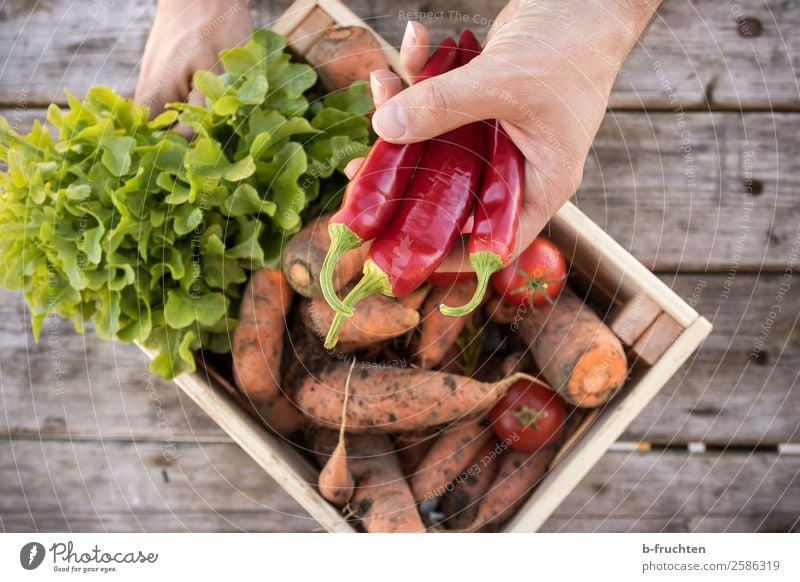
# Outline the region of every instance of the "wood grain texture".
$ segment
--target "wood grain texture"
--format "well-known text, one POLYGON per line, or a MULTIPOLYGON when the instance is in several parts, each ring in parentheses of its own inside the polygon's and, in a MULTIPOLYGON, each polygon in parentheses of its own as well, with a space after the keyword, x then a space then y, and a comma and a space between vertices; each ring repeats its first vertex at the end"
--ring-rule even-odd
MULTIPOLYGON (((0 525, 6 531, 316 531, 319 527, 234 444, 181 444, 176 460, 167 463, 155 444, 109 441, 101 443, 25 440, 3 441, 0 457, 0 525), (27 478, 22 482, 18 476, 23 469, 27 478)), ((544 526, 544 531, 791 531, 800 512, 800 456, 739 453, 692 455, 671 451, 655 451, 648 453, 607 453, 544 526)))
MULTIPOLYGON (((800 108, 800 95, 795 74, 800 37, 800 8, 795 2, 744 0, 732 4, 715 0, 666 0, 639 47, 635 49, 613 91, 611 101, 612 107, 659 108, 673 109, 676 103, 685 108, 800 108), (742 36, 740 21, 743 17, 757 19, 761 26, 758 36, 742 36), (676 101, 671 104, 664 85, 668 85, 676 101)), ((64 100, 63 89, 82 95, 92 84, 107 84, 128 95, 133 93, 141 54, 154 13, 155 2, 132 2, 98 3, 88 0, 65 2, 34 2, 30 0, 11 0, 0 7, 4 33, 0 37, 0 55, 4 55, 0 76, 0 103, 7 105, 22 99, 32 105, 64 100)), ((348 0, 347 5, 393 45, 399 45, 406 19, 421 16, 435 39, 456 34, 466 26, 474 28, 481 39, 506 0, 441 0, 434 5, 418 0, 397 3, 390 0, 348 0)), ((254 0, 252 12, 257 26, 268 26, 290 5, 290 0, 254 0)))

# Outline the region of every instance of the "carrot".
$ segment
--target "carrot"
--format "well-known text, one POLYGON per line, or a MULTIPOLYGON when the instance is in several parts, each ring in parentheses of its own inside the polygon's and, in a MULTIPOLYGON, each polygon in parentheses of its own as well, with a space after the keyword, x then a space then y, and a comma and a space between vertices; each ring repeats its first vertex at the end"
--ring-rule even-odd
POLYGON ((403 474, 407 477, 414 473, 427 453, 433 445, 435 441, 436 430, 431 428, 397 434, 394 438, 395 449, 398 456, 403 474))
POLYGON ((353 81, 365 81, 369 79, 369 73, 376 69, 388 69, 389 65, 382 48, 374 35, 366 29, 358 26, 338 26, 325 31, 304 55, 305 60, 314 67, 324 87, 331 92, 347 88, 353 81))
MULTIPOLYGON (((397 456, 393 451, 392 443, 388 435, 357 435, 348 435, 349 444, 348 463, 356 484, 350 506, 367 532, 423 532, 425 529, 417 510, 408 482, 404 479, 397 456)), ((336 431, 321 429, 317 433, 314 443, 314 449, 318 457, 324 457, 334 450, 338 437, 336 431)))
POLYGON ((432 288, 432 285, 423 285, 422 287, 404 296, 396 299, 400 304, 410 309, 417 310, 417 311, 421 308, 432 288))
POLYGON ((504 376, 523 371, 531 372, 532 362, 530 362, 530 356, 529 352, 513 352, 504 358, 501 365, 501 369, 504 376))
POLYGON ((276 433, 282 435, 289 435, 303 428, 307 422, 305 417, 293 402, 283 395, 279 395, 277 398, 270 402, 261 403, 255 407, 256 416, 260 419, 263 424, 276 433))
MULTIPOLYGON (((343 421, 339 433, 338 442, 330 457, 319 474, 318 483, 321 495, 326 499, 338 507, 344 507, 352 498, 355 485, 353 476, 348 467, 345 439, 345 425, 343 421)), ((349 383, 356 360, 353 359, 345 385, 345 392, 342 413, 343 420, 347 407, 349 383)))
MULTIPOLYGON (((282 269, 291 287, 299 294, 306 297, 322 297, 322 292, 319 282, 319 275, 324 258, 330 245, 330 238, 328 232, 328 223, 330 216, 324 216, 309 223, 301 230, 289 239, 282 250, 282 269)), ((368 245, 346 252, 338 261, 334 277, 334 287, 338 290, 353 279, 361 271, 368 249, 368 245)))
POLYGON ((280 367, 283 349, 285 318, 291 304, 291 291, 281 271, 267 268, 252 272, 243 295, 239 312, 239 321, 234 331, 232 353, 234 380, 237 385, 254 404, 274 401, 280 393, 280 367))
MULTIPOLYGON (((350 344, 349 348, 366 346, 395 337, 401 336, 416 327, 419 321, 419 312, 403 306, 393 299, 382 295, 373 295, 360 302, 355 308, 355 314, 346 320, 339 334, 340 341, 350 344)), ((301 304, 301 315, 304 322, 317 336, 324 338, 335 316, 335 312, 322 297, 315 297, 301 304)))
MULTIPOLYGON (((487 412, 516 380, 531 378, 524 374, 516 374, 496 383, 483 383, 460 375, 409 368, 378 368, 356 370, 352 376, 346 422, 349 433, 366 432, 376 433, 409 431, 481 416, 487 412)), ((295 363, 291 376, 295 402, 311 421, 320 426, 339 427, 343 396, 341 388, 347 374, 348 366, 342 362, 309 354, 304 361, 295 363)))
POLYGON ((429 294, 422 308, 422 318, 419 337, 416 346, 416 355, 420 367, 427 369, 436 367, 454 343, 470 319, 470 315, 455 317, 443 315, 438 308, 441 304, 453 305, 462 305, 471 299, 476 289, 476 279, 470 279, 451 285, 434 287, 429 294))
POLYGON ((514 322, 515 318, 521 317, 522 313, 521 308, 508 302, 504 301, 502 297, 496 296, 488 300, 484 307, 484 313, 494 322, 502 325, 506 324, 510 324, 514 322))
POLYGON ((411 476, 410 481, 415 500, 420 503, 442 496, 445 492, 445 488, 465 470, 476 453, 492 437, 492 432, 480 423, 475 421, 458 425, 448 429, 441 434, 421 462, 416 472, 411 476))
POLYGON ((475 519, 481 499, 492 484, 498 472, 500 463, 497 459, 499 446, 496 440, 490 439, 481 448, 471 460, 465 472, 465 478, 455 482, 453 488, 446 493, 441 502, 441 510, 446 516, 444 525, 451 529, 463 529, 469 526, 475 519))
POLYGON ((529 345, 535 361, 542 375, 553 388, 570 403, 583 407, 596 407, 606 402, 615 391, 624 384, 628 371, 625 353, 619 340, 591 309, 572 293, 565 290, 554 303, 537 311, 531 310, 519 323, 519 337, 529 345))
POLYGON ((559 448, 559 443, 553 443, 533 453, 522 452, 511 449, 506 450, 495 462, 499 462, 499 471, 491 487, 485 494, 480 503, 474 520, 468 529, 474 531, 492 522, 498 523, 510 515, 520 505, 546 472, 549 465, 559 448))

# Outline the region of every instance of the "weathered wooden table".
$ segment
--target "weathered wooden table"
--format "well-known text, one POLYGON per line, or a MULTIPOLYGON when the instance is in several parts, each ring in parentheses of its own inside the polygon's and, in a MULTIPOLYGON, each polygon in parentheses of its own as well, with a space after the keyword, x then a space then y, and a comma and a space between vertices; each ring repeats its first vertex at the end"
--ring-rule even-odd
MULTIPOLYGON (((797 531, 800 512, 800 326, 800 283, 797 279, 800 224, 800 94, 796 67, 800 58, 800 4, 768 0, 667 0, 618 82, 575 202, 714 323, 714 334, 544 526, 549 531, 797 531)), ((28 317, 19 293, 1 292, 0 303, 0 529, 8 531, 50 530, 97 531, 310 531, 317 525, 177 389, 150 376, 144 356, 135 348, 75 334, 67 322, 49 319, 39 345, 32 342, 28 317)), ((0 109, 12 123, 24 129, 51 102, 65 102, 64 88, 81 96, 91 84, 108 84, 130 95, 155 3, 102 0, 14 0, 0 4, 0 109)), ((408 10, 438 11, 427 23, 437 39, 468 25, 483 30, 504 0, 441 0, 435 3, 354 0, 349 4, 385 37, 398 44, 408 10)), ((254 2, 256 22, 268 26, 290 1, 254 2)))

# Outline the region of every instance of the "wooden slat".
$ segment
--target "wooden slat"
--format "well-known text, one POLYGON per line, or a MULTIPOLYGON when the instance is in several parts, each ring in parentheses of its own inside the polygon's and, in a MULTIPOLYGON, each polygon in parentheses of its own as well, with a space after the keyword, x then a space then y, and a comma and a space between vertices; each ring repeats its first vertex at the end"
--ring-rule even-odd
MULTIPOLYGON (((746 114, 697 112, 685 115, 684 123, 691 133, 691 163, 684 157, 680 127, 673 114, 608 114, 595 141, 593 152, 588 161, 581 190, 573 199, 578 207, 648 268, 659 270, 729 271, 783 270, 800 229, 800 207, 795 196, 800 187, 800 114, 746 114), (689 183, 685 172, 693 172, 693 184, 689 183), (753 194, 747 195, 748 180, 753 194)), ((43 109, 0 109, 13 125, 25 130, 34 118, 45 119, 43 109)))
MULTIPOLYGON (((799 108, 800 103, 794 58, 800 43, 800 7, 795 3, 772 0, 741 0, 734 4, 712 0, 666 0, 640 47, 635 50, 613 92, 611 102, 614 107, 674 108, 676 103, 685 108, 706 107, 709 101, 713 107, 799 108), (758 37, 744 37, 738 31, 737 16, 759 19, 761 25, 758 37), (671 104, 662 84, 669 83, 677 101, 671 104)), ((82 95, 92 84, 106 84, 131 95, 135 84, 137 68, 153 15, 155 3, 119 2, 107 7, 92 0, 76 0, 41 3, 5 2, 0 9, 4 32, 0 39, 0 104, 10 105, 21 98, 31 106, 63 99, 64 88, 82 95)), ((396 3, 389 0, 349 0, 348 6, 396 47, 399 43, 408 14, 416 10, 439 10, 445 17, 424 20, 437 40, 471 25, 483 38, 488 25, 504 5, 506 0, 440 0, 435 6, 419 1, 396 3)), ((253 1, 253 16, 257 25, 269 27, 291 2, 287 0, 253 1)))
MULTIPOLYGON (((7 531, 237 531, 313 531, 319 528, 273 481, 234 444, 180 445, 178 459, 166 464, 156 444, 110 442, 98 443, 23 440, 11 442, 0 440, 0 524, 7 531)), ((607 453, 544 525, 544 531, 789 531, 800 510, 800 456, 743 453, 692 455, 675 452, 654 451, 649 453, 607 453)))
POLYGON ((661 442, 705 442, 709 444, 753 444, 772 445, 783 442, 800 442, 800 424, 796 413, 800 406, 800 286, 793 285, 784 293, 785 277, 779 274, 755 276, 741 275, 731 278, 726 275, 687 274, 676 277, 662 277, 673 289, 713 323, 714 331, 686 367, 680 370, 624 433, 623 439, 661 442), (781 313, 773 319, 770 315, 776 302, 781 305, 781 313), (763 337, 764 343, 762 352, 753 352, 763 337), (770 329, 764 337, 764 327, 770 329))

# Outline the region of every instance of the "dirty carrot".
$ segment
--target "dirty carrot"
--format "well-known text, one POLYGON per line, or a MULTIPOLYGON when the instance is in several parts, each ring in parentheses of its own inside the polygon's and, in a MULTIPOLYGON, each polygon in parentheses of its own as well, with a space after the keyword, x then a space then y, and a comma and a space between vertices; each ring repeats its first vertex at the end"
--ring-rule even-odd
POLYGON ((415 291, 409 294, 397 299, 400 304, 408 308, 416 310, 420 310, 426 299, 431 291, 432 287, 431 285, 424 285, 415 291))
MULTIPOLYGON (((331 282, 334 267, 343 253, 373 239, 385 229, 396 213, 419 162, 425 146, 424 142, 409 144, 393 144, 378 138, 346 188, 340 209, 331 218, 329 226, 330 245, 322 266, 321 287, 326 300, 338 312, 351 315, 352 307, 344 305, 331 282)), ((448 38, 440 44, 418 77, 417 82, 450 70, 455 64, 457 56, 457 47, 454 41, 448 38)))
POLYGON ((479 422, 473 421, 453 426, 444 431, 435 441, 433 445, 421 462, 418 468, 410 478, 412 492, 417 503, 434 499, 443 495, 447 486, 465 470, 474 456, 494 435, 479 422))
POLYGON ((483 496, 492 484, 498 472, 500 463, 497 457, 503 450, 498 450, 498 443, 494 440, 488 440, 471 460, 468 467, 464 472, 465 477, 455 482, 451 490, 446 493, 441 502, 441 509, 445 516, 444 525, 450 529, 463 529, 471 525, 477 514, 479 504, 483 496))
MULTIPOLYGON (((328 231, 330 216, 324 216, 310 222, 288 240, 282 249, 282 269, 290 285, 296 292, 305 297, 315 297, 322 296, 322 289, 320 285, 320 273, 330 242, 328 231)), ((336 291, 348 283, 362 270, 368 247, 360 247, 348 251, 341 255, 331 276, 331 283, 336 291)))
POLYGON ((443 315, 438 308, 443 302, 468 300, 475 292, 477 282, 473 279, 464 281, 450 286, 436 286, 429 294, 422 308, 420 331, 416 346, 416 356, 420 367, 427 369, 437 366, 455 343, 457 339, 470 319, 469 315, 458 317, 450 317, 443 315))
POLYGON ((598 406, 607 401, 616 390, 622 386, 627 376, 628 370, 625 353, 618 338, 583 301, 566 289, 554 303, 537 310, 530 310, 519 323, 519 336, 527 344, 542 375, 554 390, 573 405, 590 408, 598 406))
POLYGON ((558 444, 551 444, 533 453, 527 453, 511 449, 505 450, 495 462, 499 463, 499 470, 493 483, 480 502, 477 513, 472 523, 469 527, 469 531, 474 531, 492 522, 500 522, 511 514, 526 498, 528 493, 535 487, 546 472, 548 467, 558 450, 558 444))
POLYGON ((318 483, 321 495, 326 499, 338 507, 344 507, 352 498, 355 485, 353 476, 349 470, 345 440, 345 424, 344 420, 348 401, 349 383, 356 360, 353 359, 344 388, 344 398, 342 412, 342 424, 339 432, 338 443, 319 474, 318 483))
POLYGON ((403 474, 407 477, 414 473, 427 453, 433 445, 436 439, 437 430, 433 428, 428 428, 420 430, 401 433, 394 436, 395 449, 398 456, 403 474))
MULTIPOLYGON (((409 431, 481 416, 487 412, 516 380, 531 378, 524 374, 517 374, 496 383, 485 383, 460 375, 409 368, 379 368, 355 369, 350 386, 350 398, 346 419, 349 433, 370 432, 375 433, 409 431)), ((347 374, 348 366, 344 363, 327 357, 307 358, 305 362, 298 363, 293 381, 295 402, 311 421, 322 426, 339 427, 343 396, 341 389, 347 374)))
POLYGON ((265 426, 274 432, 281 435, 289 435, 303 428, 307 422, 305 417, 297 407, 290 399, 283 395, 280 395, 270 402, 261 403, 255 407, 255 413, 265 426))
MULTIPOLYGON (((374 296, 358 304, 352 317, 347 320, 339 334, 342 342, 365 346, 402 335, 415 328, 420 320, 419 312, 399 304, 396 300, 382 296, 374 296)), ((323 298, 313 298, 301 304, 301 312, 304 321, 317 336, 324 337, 336 314, 323 298)))
POLYGON ((243 295, 239 312, 239 321, 234 331, 232 352, 234 379, 237 386, 255 403, 271 402, 280 395, 280 367, 283 349, 283 341, 286 315, 291 305, 291 291, 282 272, 275 269, 263 268, 252 273, 243 295))
MULTIPOLYGON (((398 459, 388 435, 357 435, 348 435, 349 445, 348 465, 356 482, 356 486, 349 505, 367 532, 423 532, 425 529, 420 517, 409 486, 402 473, 398 459)), ((336 432, 322 429, 316 435, 314 447, 318 457, 330 455, 338 439, 336 432)))
POLYGON ((502 325, 506 324, 510 324, 514 322, 515 318, 521 318, 525 312, 518 306, 503 300, 503 296, 494 296, 488 300, 484 307, 484 313, 494 322, 502 325))
POLYGON ((314 67, 323 86, 330 92, 346 89, 355 81, 367 81, 371 71, 378 69, 388 69, 389 65, 382 48, 375 35, 365 28, 357 26, 338 26, 325 30, 304 55, 304 60, 314 67))

